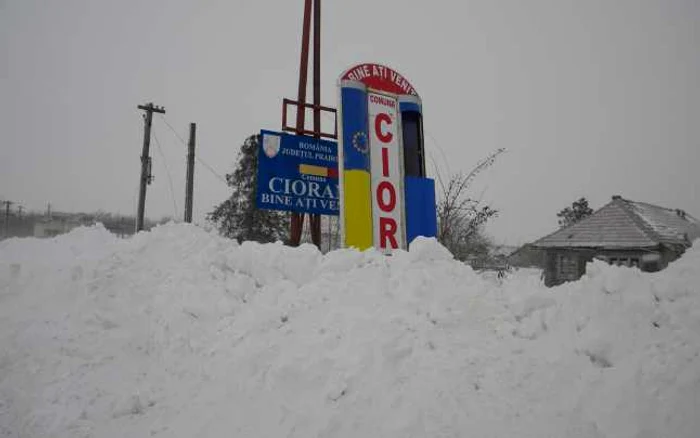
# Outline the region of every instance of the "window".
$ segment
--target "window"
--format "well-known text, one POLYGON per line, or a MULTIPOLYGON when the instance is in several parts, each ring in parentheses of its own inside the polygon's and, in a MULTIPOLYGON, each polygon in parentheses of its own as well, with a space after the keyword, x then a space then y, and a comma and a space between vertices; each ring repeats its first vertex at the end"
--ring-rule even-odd
POLYGON ((615 266, 638 267, 640 266, 640 259, 637 257, 608 257, 608 264, 615 266))
POLYGON ((612 257, 610 258, 609 259, 609 264, 615 266, 629 266, 629 258, 621 257, 612 257))
POLYGON ((404 111, 402 115, 403 141, 404 155, 404 167, 406 176, 425 177, 423 151, 423 136, 421 130, 421 113, 410 111, 404 111))
POLYGON ((559 278, 566 281, 571 280, 575 280, 579 278, 579 272, 577 260, 576 256, 565 254, 560 254, 557 260, 558 262, 557 270, 559 278))

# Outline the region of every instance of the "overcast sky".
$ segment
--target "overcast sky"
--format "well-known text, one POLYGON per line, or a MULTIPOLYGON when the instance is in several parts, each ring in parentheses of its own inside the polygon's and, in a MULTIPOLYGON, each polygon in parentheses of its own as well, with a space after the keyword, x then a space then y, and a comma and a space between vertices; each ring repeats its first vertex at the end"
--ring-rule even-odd
MULTIPOLYGON (((446 173, 470 170, 478 161, 500 147, 509 151, 475 182, 472 193, 501 212, 487 229, 499 243, 519 244, 557 229, 556 213, 582 195, 597 209, 615 195, 684 210, 700 218, 700 0, 472 0, 450 1, 358 0, 323 2, 322 98, 325 105, 336 106, 336 78, 347 66, 366 61, 385 63, 407 76, 423 99, 427 155, 446 173)), ((190 121, 198 123, 197 155, 222 175, 231 171, 242 139, 262 129, 280 129, 281 98, 296 96, 303 0, 233 0, 211 1, 159 0, 0 0, 0 198, 19 202, 28 209, 45 210, 47 202, 60 211, 107 211, 133 214, 136 206, 143 123, 137 105, 150 101, 166 107, 165 119, 185 138, 190 121)), ((147 216, 182 216, 186 150, 158 115, 153 126, 163 154, 152 141, 155 182, 147 193, 147 216), (174 205, 165 165, 171 173, 177 210, 174 205)), ((213 173, 198 163, 195 174, 195 221, 201 221, 230 191, 213 173)))

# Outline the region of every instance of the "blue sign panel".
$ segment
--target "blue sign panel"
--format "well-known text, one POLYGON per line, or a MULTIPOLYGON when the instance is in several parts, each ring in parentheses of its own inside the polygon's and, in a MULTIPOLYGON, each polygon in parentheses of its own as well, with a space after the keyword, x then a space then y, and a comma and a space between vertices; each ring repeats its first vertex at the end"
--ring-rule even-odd
POLYGON ((260 147, 258 155, 258 168, 256 202, 258 208, 314 214, 331 215, 339 215, 339 195, 337 145, 335 142, 308 137, 262 130, 260 138, 260 147))
POLYGON ((412 242, 416 237, 420 236, 433 237, 437 236, 437 226, 436 205, 434 180, 427 178, 406 176, 405 181, 406 225, 407 241, 412 242))
POLYGON ((369 172, 371 168, 369 154, 368 115, 367 94, 366 90, 361 89, 354 87, 341 87, 342 109, 343 143, 346 147, 343 151, 344 160, 343 164, 345 170, 363 170, 369 172))

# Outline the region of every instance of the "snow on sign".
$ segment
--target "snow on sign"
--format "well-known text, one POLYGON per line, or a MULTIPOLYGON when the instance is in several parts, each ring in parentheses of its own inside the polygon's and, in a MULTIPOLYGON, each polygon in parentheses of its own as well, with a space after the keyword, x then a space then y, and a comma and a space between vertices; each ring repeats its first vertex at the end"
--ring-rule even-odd
POLYGON ((337 146, 335 142, 304 136, 300 136, 262 130, 260 137, 260 147, 258 155, 258 172, 256 202, 258 208, 314 214, 339 215, 339 194, 337 164, 337 146))
POLYGON ((344 246, 365 249, 373 246, 388 254, 397 249, 405 249, 416 236, 435 237, 437 230, 434 181, 425 177, 421 99, 406 78, 391 68, 377 64, 360 64, 349 69, 341 75, 339 82, 339 174, 342 197, 340 204, 341 239, 344 246))

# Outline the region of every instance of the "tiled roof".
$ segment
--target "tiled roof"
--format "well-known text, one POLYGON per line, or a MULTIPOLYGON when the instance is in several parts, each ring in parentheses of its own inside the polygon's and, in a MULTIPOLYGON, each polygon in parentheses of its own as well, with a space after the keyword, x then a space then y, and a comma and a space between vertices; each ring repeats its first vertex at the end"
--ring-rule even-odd
POLYGON ((545 248, 564 247, 615 248, 646 248, 655 247, 662 243, 671 244, 686 244, 700 236, 700 221, 678 210, 669 209, 645 203, 635 202, 615 196, 612 201, 586 218, 572 225, 559 230, 534 242, 535 247, 545 248))
POLYGON ((633 213, 642 219, 647 227, 651 228, 652 232, 656 234, 658 241, 662 243, 676 243, 683 242, 686 238, 691 241, 700 237, 700 221, 687 214, 681 210, 674 210, 656 206, 648 203, 626 201, 629 208, 633 209, 633 213))

